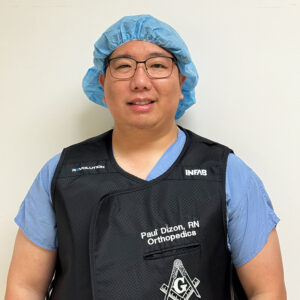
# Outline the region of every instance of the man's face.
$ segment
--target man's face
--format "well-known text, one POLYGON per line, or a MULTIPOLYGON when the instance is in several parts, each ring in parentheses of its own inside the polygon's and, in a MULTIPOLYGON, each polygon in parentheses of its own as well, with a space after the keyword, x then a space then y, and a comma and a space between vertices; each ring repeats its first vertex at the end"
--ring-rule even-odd
MULTIPOLYGON (((174 123, 175 115, 179 102, 183 98, 181 87, 185 79, 183 75, 179 74, 177 66, 174 63, 172 72, 170 76, 166 78, 154 79, 149 77, 146 72, 144 64, 140 63, 137 67, 136 71, 133 77, 129 79, 117 79, 112 77, 108 66, 105 75, 100 74, 99 81, 104 89, 104 96, 103 101, 106 102, 115 122, 115 128, 123 126, 127 127, 144 128, 162 128, 174 123)), ((130 57, 138 61, 143 61, 154 56, 164 56, 173 57, 169 52, 155 44, 144 41, 130 41, 120 46, 111 54, 110 59, 123 56, 130 57)))

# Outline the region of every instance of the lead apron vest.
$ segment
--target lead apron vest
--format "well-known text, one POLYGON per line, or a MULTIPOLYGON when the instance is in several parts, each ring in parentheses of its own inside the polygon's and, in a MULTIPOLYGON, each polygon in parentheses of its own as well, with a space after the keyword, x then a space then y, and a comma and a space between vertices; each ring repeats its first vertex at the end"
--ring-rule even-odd
POLYGON ((52 198, 56 214, 59 245, 56 272, 50 299, 55 300, 84 300, 93 299, 97 300, 170 299, 230 299, 230 273, 231 261, 226 239, 225 177, 227 157, 230 152, 228 148, 200 137, 189 131, 185 130, 187 141, 181 154, 169 170, 159 177, 147 182, 127 173, 118 167, 113 157, 111 145, 112 131, 64 149, 52 182, 52 198))

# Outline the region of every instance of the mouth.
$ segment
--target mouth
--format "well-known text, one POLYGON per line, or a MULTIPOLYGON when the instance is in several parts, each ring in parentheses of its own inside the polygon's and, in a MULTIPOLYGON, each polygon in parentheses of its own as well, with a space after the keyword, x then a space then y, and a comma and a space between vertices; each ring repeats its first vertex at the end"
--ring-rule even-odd
POLYGON ((127 103, 130 105, 138 105, 140 106, 147 105, 151 104, 155 102, 154 100, 135 100, 127 103))
POLYGON ((154 104, 157 101, 147 98, 136 98, 129 102, 128 103, 129 106, 131 110, 132 110, 139 113, 144 113, 149 112, 153 110, 154 104))

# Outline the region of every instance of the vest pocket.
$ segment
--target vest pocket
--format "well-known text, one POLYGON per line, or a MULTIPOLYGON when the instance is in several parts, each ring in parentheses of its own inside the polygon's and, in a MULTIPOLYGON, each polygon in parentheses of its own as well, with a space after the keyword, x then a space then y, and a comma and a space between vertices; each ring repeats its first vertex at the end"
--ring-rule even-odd
POLYGON ((193 252, 197 252, 201 250, 200 243, 190 243, 192 244, 185 245, 181 245, 170 248, 161 249, 155 250, 150 251, 144 254, 144 259, 147 260, 151 260, 163 258, 168 257, 181 255, 193 252))

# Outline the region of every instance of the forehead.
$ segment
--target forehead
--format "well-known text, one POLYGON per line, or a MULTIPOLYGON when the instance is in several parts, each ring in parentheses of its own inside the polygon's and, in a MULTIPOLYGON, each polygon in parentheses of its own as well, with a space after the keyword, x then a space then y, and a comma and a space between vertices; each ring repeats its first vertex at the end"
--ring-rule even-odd
POLYGON ((113 58, 119 56, 125 55, 127 56, 131 56, 135 58, 141 57, 143 59, 148 57, 151 56, 163 55, 168 56, 173 56, 170 52, 159 46, 153 43, 145 41, 130 41, 123 44, 114 50, 110 56, 110 58, 113 58))

